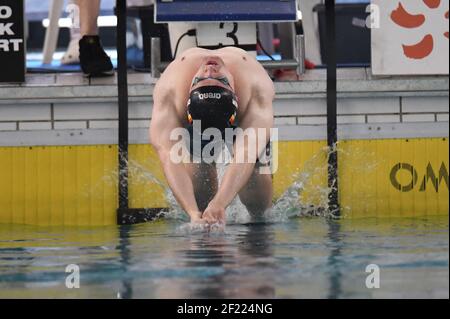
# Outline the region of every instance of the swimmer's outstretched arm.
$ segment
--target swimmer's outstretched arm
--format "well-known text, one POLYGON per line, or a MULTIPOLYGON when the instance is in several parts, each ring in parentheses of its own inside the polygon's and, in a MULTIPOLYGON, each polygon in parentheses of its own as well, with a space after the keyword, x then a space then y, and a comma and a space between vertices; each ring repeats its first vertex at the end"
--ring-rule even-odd
POLYGON ((244 131, 247 129, 255 129, 257 139, 260 143, 255 140, 246 139, 247 143, 236 143, 234 151, 235 156, 225 173, 216 195, 211 201, 209 205, 203 214, 203 218, 210 222, 220 221, 224 219, 224 211, 237 195, 240 191, 248 182, 254 170, 255 162, 246 160, 245 163, 239 163, 239 158, 237 154, 244 154, 246 159, 250 151, 255 152, 252 157, 256 160, 263 151, 270 140, 271 129, 273 126, 273 118, 272 99, 268 98, 257 101, 249 106, 244 118, 241 119, 240 126, 244 131), (263 128, 265 133, 261 135, 261 129, 259 133, 257 128, 263 128), (250 147, 251 142, 255 144, 250 147))
POLYGON ((170 140, 170 135, 173 130, 182 126, 179 120, 176 116, 176 112, 174 107, 167 103, 163 104, 159 102, 156 94, 155 100, 150 128, 150 141, 157 153, 160 159, 166 179, 177 201, 190 217, 192 222, 197 222, 201 221, 201 213, 198 208, 194 193, 193 183, 184 163, 175 163, 170 157, 170 153, 171 149, 176 142, 170 140))

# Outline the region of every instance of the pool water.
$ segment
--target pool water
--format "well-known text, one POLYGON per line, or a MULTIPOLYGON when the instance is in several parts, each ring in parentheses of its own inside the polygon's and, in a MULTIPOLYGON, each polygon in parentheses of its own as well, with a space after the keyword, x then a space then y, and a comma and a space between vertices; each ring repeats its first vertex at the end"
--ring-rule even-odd
POLYGON ((227 225, 224 231, 193 231, 180 220, 165 219, 150 223, 131 226, 103 227, 47 227, 8 225, 0 225, 0 298, 407 298, 449 298, 449 227, 448 216, 420 218, 341 220, 335 221, 320 217, 296 217, 282 222, 227 225), (66 287, 66 267, 72 264, 79 266, 80 287, 70 289, 66 287), (366 273, 366 267, 371 264, 379 266, 379 288, 367 289, 366 278, 373 273, 366 273))

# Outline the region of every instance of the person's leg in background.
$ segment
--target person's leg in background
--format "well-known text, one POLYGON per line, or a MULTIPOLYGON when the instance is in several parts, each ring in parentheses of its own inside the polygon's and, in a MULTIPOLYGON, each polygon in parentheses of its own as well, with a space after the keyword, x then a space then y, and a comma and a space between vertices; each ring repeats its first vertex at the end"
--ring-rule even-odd
POLYGON ((77 0, 77 3, 80 9, 80 30, 82 38, 79 42, 80 50, 80 64, 83 72, 88 76, 96 76, 113 75, 113 66, 109 57, 105 52, 102 46, 98 33, 97 21, 100 10, 100 0, 77 0))
POLYGON ((98 35, 97 19, 99 15, 100 7, 100 0, 78 0, 78 4, 80 9, 80 20, 81 36, 94 36, 98 35))

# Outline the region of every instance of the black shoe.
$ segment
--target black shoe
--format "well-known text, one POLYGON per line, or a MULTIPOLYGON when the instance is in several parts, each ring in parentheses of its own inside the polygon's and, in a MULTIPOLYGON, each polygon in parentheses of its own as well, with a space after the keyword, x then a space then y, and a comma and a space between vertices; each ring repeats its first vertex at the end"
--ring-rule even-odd
POLYGON ((113 66, 111 60, 104 50, 101 44, 99 36, 84 36, 79 42, 80 54, 79 58, 80 58, 81 69, 86 76, 93 77, 97 77, 113 75, 114 71, 113 66))

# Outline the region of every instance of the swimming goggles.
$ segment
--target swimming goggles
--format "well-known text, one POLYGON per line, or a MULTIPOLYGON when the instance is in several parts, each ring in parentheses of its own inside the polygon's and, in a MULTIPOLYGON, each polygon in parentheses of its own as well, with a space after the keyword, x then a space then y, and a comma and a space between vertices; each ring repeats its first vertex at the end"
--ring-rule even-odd
POLYGON ((211 79, 216 80, 227 86, 231 88, 231 85, 229 81, 226 77, 214 78, 216 77, 195 77, 192 82, 192 87, 193 87, 201 82, 205 80, 211 79))

